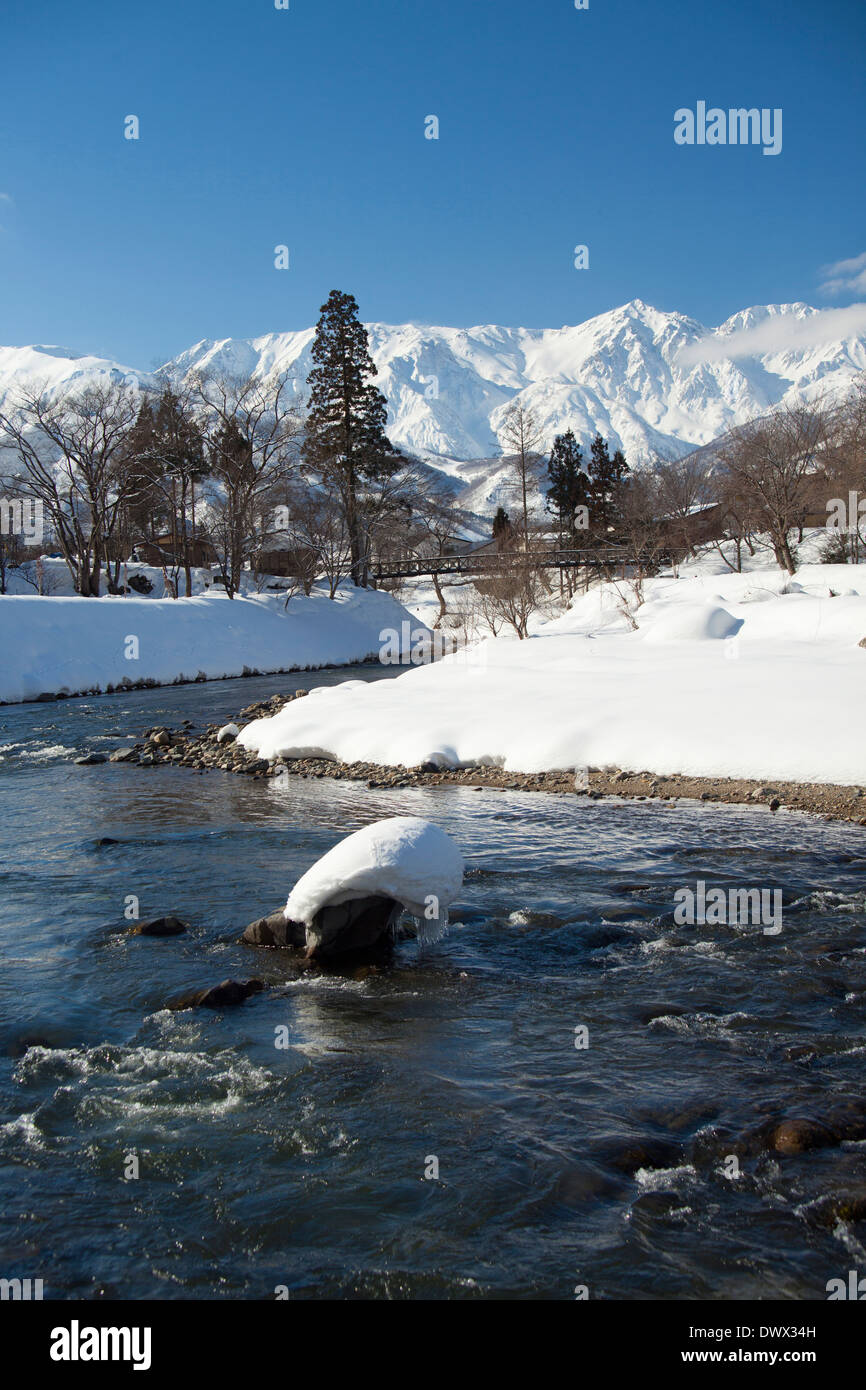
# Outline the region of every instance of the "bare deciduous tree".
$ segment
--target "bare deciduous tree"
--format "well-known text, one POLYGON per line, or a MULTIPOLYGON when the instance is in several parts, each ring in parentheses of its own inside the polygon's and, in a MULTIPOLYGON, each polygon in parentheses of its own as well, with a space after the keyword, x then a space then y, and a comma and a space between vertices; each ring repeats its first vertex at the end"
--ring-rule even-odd
POLYGON ((340 584, 352 572, 352 551, 351 536, 336 488, 326 482, 319 486, 296 486, 290 490, 288 508, 288 537, 298 559, 301 583, 305 594, 309 594, 317 576, 321 573, 328 583, 329 597, 334 600, 340 584))
POLYGON ((302 423, 301 409, 286 373, 264 380, 253 378, 240 379, 206 373, 192 377, 189 386, 192 400, 196 402, 201 430, 207 441, 210 469, 207 530, 222 566, 226 591, 232 599, 239 590, 243 568, 267 540, 269 504, 276 487, 287 484, 297 473, 302 423))
POLYGON ((512 486, 521 510, 521 522, 524 548, 529 550, 529 496, 540 484, 543 459, 539 451, 543 440, 543 433, 535 417, 519 398, 508 406, 503 416, 499 431, 503 452, 509 464, 512 475, 512 486))
POLYGON ((791 540, 792 531, 801 529, 807 512, 821 452, 828 442, 828 414, 820 404, 786 404, 770 415, 739 427, 730 432, 719 451, 721 462, 761 528, 769 533, 777 563, 791 574, 796 573, 796 559, 791 540))
POLYGON ((141 462, 127 447, 138 414, 139 396, 128 384, 110 380, 97 382, 76 393, 56 397, 44 385, 23 390, 13 404, 0 413, 0 444, 18 460, 18 484, 25 484, 30 495, 42 503, 44 513, 70 571, 78 595, 99 596, 101 566, 107 559, 121 510, 142 485, 141 462))
POLYGON ((683 458, 663 460, 656 464, 658 514, 664 517, 670 538, 684 555, 693 555, 695 551, 693 520, 696 512, 714 500, 707 460, 700 453, 693 453, 683 458))

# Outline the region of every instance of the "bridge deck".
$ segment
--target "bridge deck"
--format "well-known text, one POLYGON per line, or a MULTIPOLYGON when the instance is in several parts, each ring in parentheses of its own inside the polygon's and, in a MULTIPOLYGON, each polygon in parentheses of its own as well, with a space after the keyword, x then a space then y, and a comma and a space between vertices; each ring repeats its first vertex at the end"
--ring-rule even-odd
MULTIPOLYGON (((653 557, 619 548, 608 547, 589 549, 553 549, 541 552, 504 551, 434 557, 405 557, 383 562, 372 570, 376 580, 442 575, 471 575, 498 574, 521 568, 545 569, 590 568, 601 569, 624 566, 645 566, 653 563, 653 557)), ((668 557, 656 556, 655 563, 668 557)))

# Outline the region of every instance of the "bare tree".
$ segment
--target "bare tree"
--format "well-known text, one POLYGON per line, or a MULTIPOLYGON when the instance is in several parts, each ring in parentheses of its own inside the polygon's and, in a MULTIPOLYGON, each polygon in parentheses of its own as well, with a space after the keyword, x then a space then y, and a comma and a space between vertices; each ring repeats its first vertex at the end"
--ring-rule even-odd
POLYGON ((309 594, 318 573, 323 574, 328 584, 330 598, 335 599, 341 581, 351 575, 353 553, 351 536, 344 511, 334 483, 326 482, 319 486, 296 486, 290 491, 288 509, 288 535, 302 568, 301 580, 305 593, 309 594))
POLYGON ((529 550, 529 495, 539 487, 543 460, 539 451, 543 438, 543 432, 531 411, 517 398, 506 409, 498 432, 502 443, 503 454, 507 458, 512 476, 512 486, 521 509, 522 531, 524 548, 529 550))
POLYGON ((742 572, 744 546, 751 557, 757 550, 757 536, 760 530, 761 522, 751 491, 743 487, 741 479, 735 476, 722 466, 712 473, 711 484, 714 497, 721 507, 724 538, 713 538, 712 544, 725 564, 734 572, 742 572))
POLYGON ((667 508, 671 495, 660 470, 651 470, 630 473, 619 496, 619 526, 627 558, 619 577, 609 574, 609 578, 622 600, 621 610, 636 627, 631 614, 644 603, 644 585, 647 578, 656 574, 668 554, 669 540, 666 534, 667 508))
POLYGON ((76 393, 56 398, 43 385, 23 390, 13 405, 0 412, 0 445, 18 460, 18 481, 41 504, 80 596, 99 596, 101 565, 107 558, 121 509, 142 485, 140 461, 129 449, 129 440, 138 414, 139 396, 128 384, 111 380, 97 382, 76 393))
POLYGON ((791 540, 791 533, 802 528, 819 465, 820 455, 828 440, 828 415, 821 405, 786 404, 768 416, 739 427, 730 432, 719 450, 720 459, 757 523, 769 533, 777 563, 791 574, 796 573, 796 559, 791 540))
POLYGON ((694 453, 683 458, 662 460, 656 463, 657 499, 660 515, 664 516, 670 538, 685 555, 693 555, 695 551, 693 523, 695 514, 713 500, 708 463, 702 454, 694 453))
MULTIPOLYGON (((166 517, 169 535, 174 597, 178 597, 180 569, 184 571, 187 597, 193 593, 192 561, 196 537, 196 486, 205 478, 208 468, 201 429, 195 417, 192 395, 188 387, 166 384, 157 400, 143 402, 131 441, 131 450, 142 460, 146 485, 146 504, 151 517, 166 517)), ((133 519, 130 508, 120 521, 128 544, 122 554, 127 554, 133 519)), ((121 557, 117 556, 115 584, 121 557)), ((157 543, 157 535, 150 535, 151 543, 157 543)))
POLYGON ((547 573, 538 562, 544 544, 530 542, 528 550, 502 556, 502 566, 499 572, 476 582, 482 614, 494 635, 501 625, 510 626, 520 640, 527 639, 530 620, 550 602, 553 593, 547 573))
POLYGON ((276 487, 287 483, 297 474, 302 421, 301 409, 286 373, 264 380, 252 377, 241 379, 211 374, 194 375, 189 384, 191 399, 196 402, 200 427, 206 438, 210 471, 207 531, 221 562, 227 593, 231 599, 239 592, 243 568, 267 539, 271 498, 276 487))
MULTIPOLYGON (((423 487, 413 497, 413 514, 414 526, 411 542, 412 550, 415 556, 440 561, 451 552, 455 541, 460 532, 462 513, 452 496, 444 493, 433 493, 423 487)), ((447 602, 440 574, 434 569, 430 575, 439 606, 439 610, 433 628, 439 628, 447 612, 447 602)))
POLYGON ((829 443, 823 455, 825 475, 825 496, 818 500, 818 506, 828 506, 833 497, 842 501, 846 515, 847 526, 831 535, 825 555, 857 564, 866 552, 866 469, 866 373, 858 378, 849 394, 833 414, 829 443))

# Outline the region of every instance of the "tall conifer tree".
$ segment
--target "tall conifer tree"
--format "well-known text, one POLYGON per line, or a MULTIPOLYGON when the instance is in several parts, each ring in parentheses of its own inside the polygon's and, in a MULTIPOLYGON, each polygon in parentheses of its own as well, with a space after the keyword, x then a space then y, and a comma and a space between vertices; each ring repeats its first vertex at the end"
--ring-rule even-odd
POLYGON ((559 519, 560 543, 566 541, 573 542, 576 538, 578 508, 582 506, 588 507, 590 502, 589 483, 583 468, 583 456, 573 432, 569 430, 564 434, 556 435, 548 464, 549 486, 547 490, 548 508, 559 519))
POLYGON ((303 457, 308 467, 333 481, 343 509, 350 539, 352 577, 356 585, 366 585, 369 559, 364 523, 362 491, 364 482, 390 477, 401 465, 401 459, 384 433, 388 407, 384 395, 370 381, 378 373, 369 351, 367 330, 358 318, 358 306, 353 296, 334 290, 322 308, 312 349, 314 366, 308 377, 310 400, 303 457))

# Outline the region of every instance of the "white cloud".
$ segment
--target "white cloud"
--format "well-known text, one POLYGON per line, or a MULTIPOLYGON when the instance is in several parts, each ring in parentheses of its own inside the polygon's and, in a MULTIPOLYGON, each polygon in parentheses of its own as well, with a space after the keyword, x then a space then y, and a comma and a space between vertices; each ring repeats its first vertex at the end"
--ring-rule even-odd
POLYGON ((790 350, 801 350, 866 332, 866 302, 843 308, 817 311, 802 318, 794 315, 775 315, 754 326, 723 335, 709 334, 698 342, 685 347, 679 355, 680 361, 687 366, 748 356, 761 355, 790 350))
POLYGON ((866 292, 866 252, 858 256, 833 263, 822 268, 822 290, 829 294, 837 294, 843 292, 866 292))

